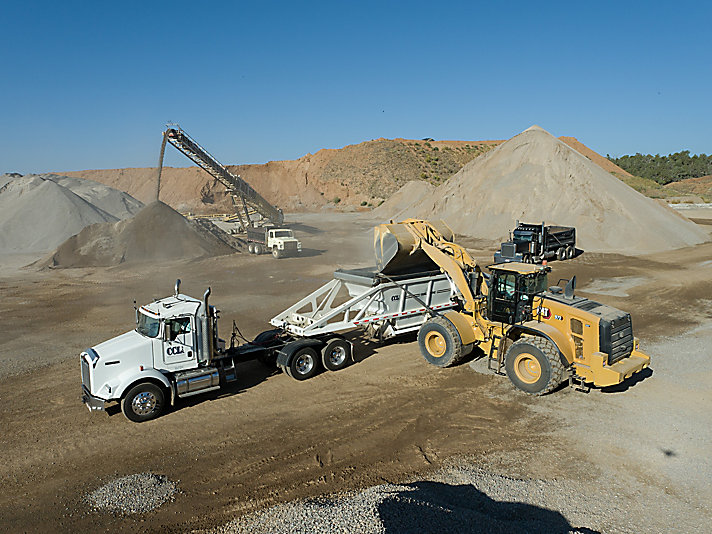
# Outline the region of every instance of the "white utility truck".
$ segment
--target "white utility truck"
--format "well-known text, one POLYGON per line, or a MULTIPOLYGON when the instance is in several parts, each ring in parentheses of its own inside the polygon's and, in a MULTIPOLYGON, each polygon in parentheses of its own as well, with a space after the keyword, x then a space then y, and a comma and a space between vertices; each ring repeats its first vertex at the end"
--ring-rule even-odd
POLYGON ((295 238, 292 230, 287 228, 279 228, 271 226, 266 227, 248 228, 247 233, 248 249, 250 253, 259 255, 265 253, 271 253, 277 259, 288 256, 295 256, 301 253, 302 247, 301 242, 295 238))
POLYGON ((323 369, 337 371, 349 365, 353 357, 353 344, 341 334, 361 327, 378 340, 417 330, 432 313, 457 306, 454 289, 447 276, 438 271, 420 272, 404 275, 383 275, 374 269, 337 270, 332 280, 271 320, 274 329, 260 333, 253 341, 237 345, 238 332, 235 323, 229 346, 218 335, 218 311, 208 303, 209 287, 201 301, 180 293, 180 279, 176 283, 174 295, 137 308, 135 329, 81 352, 82 400, 91 411, 104 410, 106 402, 119 401, 123 412, 130 421, 141 422, 157 417, 176 399, 214 390, 237 380, 236 364, 257 358, 267 365, 275 365, 296 380, 307 380, 323 369))

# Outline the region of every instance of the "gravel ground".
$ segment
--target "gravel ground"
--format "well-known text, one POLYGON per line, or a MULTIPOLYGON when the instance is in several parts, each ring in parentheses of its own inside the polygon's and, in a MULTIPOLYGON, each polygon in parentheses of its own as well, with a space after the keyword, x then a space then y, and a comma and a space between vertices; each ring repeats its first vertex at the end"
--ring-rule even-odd
POLYGON ((124 514, 136 514, 148 512, 157 508, 172 498, 177 491, 177 484, 163 476, 150 473, 137 473, 113 480, 90 493, 86 496, 86 501, 93 510, 124 514))
POLYGON ((372 533, 408 533, 412 532, 447 533, 536 533, 599 532, 584 526, 599 519, 581 511, 592 503, 594 497, 586 496, 579 484, 567 481, 519 480, 485 472, 462 460, 460 465, 452 465, 428 478, 401 485, 385 484, 369 488, 363 491, 317 500, 291 502, 244 516, 215 531, 220 534, 264 533, 287 534, 314 532, 343 533, 349 532, 372 533))

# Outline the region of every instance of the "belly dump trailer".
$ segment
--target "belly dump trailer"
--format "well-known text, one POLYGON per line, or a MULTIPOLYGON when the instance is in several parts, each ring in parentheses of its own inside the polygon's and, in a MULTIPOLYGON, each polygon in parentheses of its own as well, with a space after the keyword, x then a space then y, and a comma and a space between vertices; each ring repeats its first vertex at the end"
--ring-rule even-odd
POLYGON ((336 371, 346 367, 353 359, 353 344, 342 334, 360 327, 379 340, 418 330, 433 311, 447 311, 457 306, 454 289, 447 276, 438 270, 386 274, 377 269, 336 270, 333 279, 271 320, 272 329, 262 332, 252 341, 238 345, 235 325, 229 347, 218 335, 218 311, 208 303, 209 287, 201 301, 180 293, 180 280, 176 284, 174 294, 136 309, 136 329, 81 352, 82 400, 92 412, 103 410, 107 402, 117 401, 128 420, 140 422, 156 418, 177 399, 218 389, 237 381, 236 364, 256 359, 275 365, 296 380, 307 380, 323 369, 336 371))

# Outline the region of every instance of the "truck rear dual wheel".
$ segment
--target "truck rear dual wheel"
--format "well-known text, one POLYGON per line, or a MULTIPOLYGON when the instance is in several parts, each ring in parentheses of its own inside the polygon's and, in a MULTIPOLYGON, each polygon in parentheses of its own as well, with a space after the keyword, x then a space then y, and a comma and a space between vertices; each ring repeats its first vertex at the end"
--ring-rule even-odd
POLYGON ((248 246, 248 251, 250 254, 254 254, 254 245, 253 243, 249 243, 248 246))
POLYGON ((572 259, 574 258, 576 254, 576 250, 574 246, 568 246, 566 250, 566 259, 572 259))
POLYGON ((436 316, 425 322, 421 327, 418 333, 418 342, 421 353, 426 360, 433 365, 443 368, 457 364, 471 349, 469 345, 463 349, 461 338, 456 328, 451 321, 441 316, 436 316))
POLYGON ((153 383, 146 382, 135 385, 124 396, 121 401, 121 408, 126 418, 134 422, 142 422, 157 418, 163 413, 165 406, 165 396, 162 388, 153 383))
POLYGON ((254 254, 259 255, 260 255, 263 253, 263 249, 262 245, 258 244, 254 244, 253 248, 254 254))
POLYGON ((556 257, 559 261, 563 260, 567 258, 567 247, 560 247, 556 252, 556 257))
POLYGON ((319 370, 319 357, 316 350, 311 347, 302 347, 295 352, 289 363, 284 369, 288 375, 296 380, 302 381, 313 377, 319 370))
POLYGON ((540 396, 552 391, 564 381, 565 369, 560 357, 558 349, 554 343, 544 337, 525 337, 513 343, 505 355, 505 369, 508 377, 514 386, 528 394, 540 396))
POLYGON ((352 347, 350 343, 344 339, 337 338, 329 341, 324 348, 322 352, 322 363, 325 368, 330 371, 337 371, 347 366, 351 362, 352 356, 352 347))

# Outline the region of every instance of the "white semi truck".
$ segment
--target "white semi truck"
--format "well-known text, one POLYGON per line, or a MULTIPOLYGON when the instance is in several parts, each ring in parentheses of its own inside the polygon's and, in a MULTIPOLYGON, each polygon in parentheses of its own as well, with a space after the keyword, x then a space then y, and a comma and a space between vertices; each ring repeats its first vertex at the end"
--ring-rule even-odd
POLYGON ((447 276, 438 271, 386 276, 373 269, 337 270, 332 280, 271 320, 274 329, 262 332, 253 341, 237 344, 238 332, 235 326, 229 346, 218 336, 218 310, 209 304, 210 287, 201 300, 181 294, 179 279, 172 296, 156 300, 137 309, 135 329, 81 352, 82 401, 92 411, 103 410, 107 402, 119 402, 124 415, 131 421, 140 422, 156 418, 177 399, 215 390, 237 380, 236 364, 257 359, 277 366, 297 381, 311 378, 323 368, 332 371, 340 370, 353 360, 353 345, 342 333, 362 327, 379 340, 418 329, 431 313, 456 307, 455 290, 447 276))

